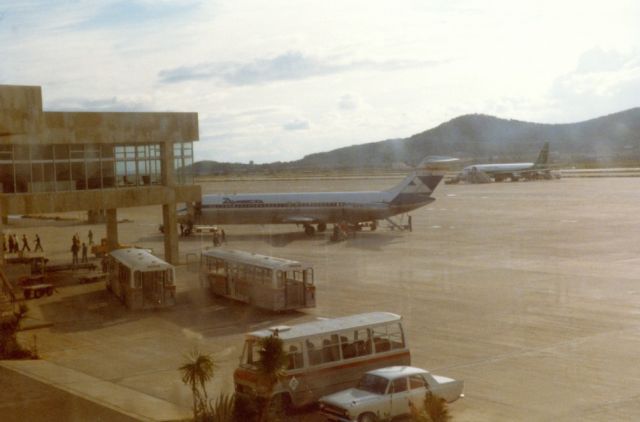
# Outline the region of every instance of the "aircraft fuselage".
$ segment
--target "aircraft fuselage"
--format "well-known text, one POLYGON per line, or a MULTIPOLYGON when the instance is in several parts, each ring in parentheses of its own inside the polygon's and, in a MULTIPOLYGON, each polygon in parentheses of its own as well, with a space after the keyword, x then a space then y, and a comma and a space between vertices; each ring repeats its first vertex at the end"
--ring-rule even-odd
POLYGON ((416 209, 433 201, 429 195, 413 195, 410 202, 394 203, 387 192, 321 192, 319 193, 296 193, 217 195, 208 195, 203 198, 200 212, 195 215, 195 224, 285 224, 296 223, 300 224, 350 222, 354 223, 379 220, 416 209))

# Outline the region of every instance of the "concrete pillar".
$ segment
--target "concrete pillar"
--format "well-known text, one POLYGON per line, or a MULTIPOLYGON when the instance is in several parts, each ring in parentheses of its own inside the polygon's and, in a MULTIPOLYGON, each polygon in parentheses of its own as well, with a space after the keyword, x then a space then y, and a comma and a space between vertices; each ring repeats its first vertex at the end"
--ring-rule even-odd
MULTIPOLYGON (((0 266, 4 265, 5 264, 4 255, 4 246, 6 243, 6 241, 4 233, 4 225, 6 224, 5 220, 6 216, 2 216, 0 220, 0 240, 2 243, 2 245, 0 245, 0 266)), ((2 208, 0 204, 0 217, 2 214, 2 208)))
POLYGON ((175 203, 163 205, 164 246, 165 252, 165 261, 177 266, 179 263, 178 235, 177 224, 177 215, 175 203))
MULTIPOLYGON (((163 204, 164 247, 165 262, 166 261, 174 265, 179 265, 178 231, 177 227, 176 202, 172 202, 163 204)), ((169 188, 175 188, 175 176, 174 161, 173 144, 166 142, 161 145, 162 166, 161 177, 163 185, 169 188)))
POLYGON ((107 246, 108 252, 116 248, 118 244, 118 232, 117 213, 117 209, 106 209, 106 222, 107 242, 107 246))

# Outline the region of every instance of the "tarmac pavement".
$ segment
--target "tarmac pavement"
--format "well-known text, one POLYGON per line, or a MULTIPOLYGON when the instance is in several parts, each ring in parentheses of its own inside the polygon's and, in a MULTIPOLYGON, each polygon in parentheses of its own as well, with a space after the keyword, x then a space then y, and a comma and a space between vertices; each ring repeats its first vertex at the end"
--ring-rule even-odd
MULTIPOLYGON (((180 252, 185 263, 178 268, 178 304, 170 310, 129 312, 98 283, 61 285, 55 295, 29 301, 31 319, 54 324, 21 333, 21 338, 28 344, 36 334, 38 350, 47 363, 113 386, 115 391, 132 391, 188 412, 192 403, 189 389, 182 383, 177 369, 194 346, 213 355, 217 365, 214 378, 208 386, 210 396, 233 390, 232 374, 239 357, 245 332, 277 324, 293 324, 314 319, 380 310, 402 314, 414 364, 445 376, 465 380, 465 397, 449 406, 455 421, 640 420, 640 370, 637 353, 640 348, 640 300, 637 214, 640 207, 636 178, 574 179, 551 181, 438 186, 434 203, 413 213, 413 233, 388 230, 383 223, 377 232, 361 232, 353 239, 337 243, 329 242, 330 231, 310 238, 294 226, 226 226, 227 247, 311 262, 315 268, 317 308, 299 312, 271 313, 214 297, 200 287, 194 260, 200 248, 213 245, 209 234, 181 239, 180 252)), ((279 180, 206 182, 203 192, 369 190, 390 188, 398 178, 279 180)), ((39 233, 45 250, 55 263, 71 259, 68 246, 75 231, 84 239, 89 228, 99 240, 106 229, 101 225, 82 225, 77 221, 38 222, 47 227, 35 227, 31 221, 11 220, 9 230, 29 234, 39 233)), ((161 207, 120 209, 117 217, 131 221, 120 224, 120 242, 140 244, 162 253, 162 235, 156 230, 161 218, 161 207)), ((19 412, 35 403, 14 397, 0 401, 2 412, 19 412)), ((111 405, 115 399, 107 394, 99 399, 111 405)), ((71 409, 68 420, 84 420, 71 409)))

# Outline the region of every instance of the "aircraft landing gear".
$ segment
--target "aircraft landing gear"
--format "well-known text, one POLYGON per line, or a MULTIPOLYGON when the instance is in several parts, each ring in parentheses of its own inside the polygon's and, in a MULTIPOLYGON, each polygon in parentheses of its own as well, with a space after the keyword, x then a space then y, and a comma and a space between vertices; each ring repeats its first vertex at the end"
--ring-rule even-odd
POLYGON ((317 226, 317 231, 321 233, 325 231, 326 229, 326 223, 319 223, 317 226))
POLYGON ((305 234, 309 236, 313 236, 315 233, 315 229, 313 226, 309 225, 304 225, 305 234))

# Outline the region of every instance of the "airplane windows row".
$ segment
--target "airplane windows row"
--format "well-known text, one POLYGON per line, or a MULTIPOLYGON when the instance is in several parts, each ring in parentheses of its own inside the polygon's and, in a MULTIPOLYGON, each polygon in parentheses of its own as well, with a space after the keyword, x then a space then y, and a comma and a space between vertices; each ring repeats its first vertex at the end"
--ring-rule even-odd
MULTIPOLYGON (((229 208, 285 208, 298 207, 302 208, 307 207, 343 207, 347 205, 346 203, 336 202, 332 202, 328 203, 236 203, 216 204, 206 205, 202 208, 220 208, 224 209, 229 208)), ((353 204, 349 204, 354 207, 360 207, 363 205, 353 204)))

